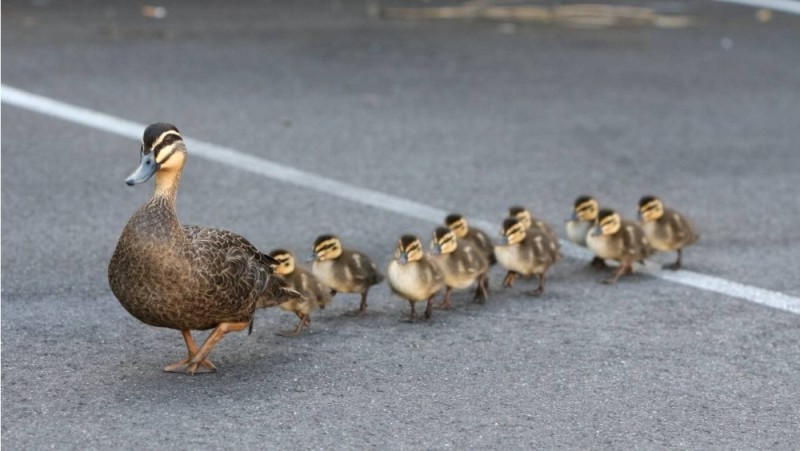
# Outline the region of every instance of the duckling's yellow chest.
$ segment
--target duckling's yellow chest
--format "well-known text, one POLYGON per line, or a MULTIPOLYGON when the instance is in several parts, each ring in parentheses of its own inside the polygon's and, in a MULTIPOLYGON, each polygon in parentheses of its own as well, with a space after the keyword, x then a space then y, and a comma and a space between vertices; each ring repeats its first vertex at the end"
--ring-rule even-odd
POLYGON ((587 245, 587 236, 593 225, 590 221, 573 221, 571 220, 567 222, 565 227, 568 239, 574 243, 586 247, 587 245))
POLYGON ((312 263, 312 272, 315 277, 326 286, 338 292, 342 292, 347 293, 355 291, 353 273, 346 263, 338 260, 327 260, 321 261, 317 260, 312 263))
POLYGON ((597 256, 604 259, 620 259, 623 252, 621 240, 617 239, 614 235, 588 235, 586 239, 588 248, 597 256))
POLYGON ((426 265, 420 262, 410 262, 405 264, 401 264, 396 261, 392 261, 389 265, 387 271, 388 283, 393 290, 406 299, 414 301, 421 301, 426 300, 443 288, 443 281, 441 275, 436 273, 436 269, 431 265, 426 265))
POLYGON ((657 221, 644 221, 641 225, 643 232, 650 242, 651 247, 660 251, 671 251, 677 249, 676 243, 673 237, 672 230, 657 221))

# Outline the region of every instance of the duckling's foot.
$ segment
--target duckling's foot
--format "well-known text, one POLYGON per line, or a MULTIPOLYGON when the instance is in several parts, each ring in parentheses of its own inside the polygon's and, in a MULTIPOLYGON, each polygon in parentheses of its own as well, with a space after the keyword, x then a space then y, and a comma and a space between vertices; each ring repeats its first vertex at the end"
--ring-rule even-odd
POLYGON ((357 311, 345 313, 344 315, 347 316, 363 317, 366 313, 367 309, 367 300, 368 290, 361 294, 361 302, 358 310, 357 311))
POLYGON ((488 299, 488 274, 483 274, 479 279, 475 293, 473 299, 473 301, 483 305, 488 299))
POLYGON ((296 328, 292 330, 288 331, 283 331, 274 333, 278 336, 287 337, 292 337, 296 336, 302 331, 304 324, 304 322, 300 322, 296 328))
POLYGON ((619 269, 613 274, 612 278, 600 281, 602 283, 611 285, 616 284, 619 278, 624 275, 628 275, 633 273, 633 269, 631 263, 621 263, 619 269))
POLYGON ((664 269, 676 271, 680 269, 682 267, 681 266, 680 262, 673 262, 675 263, 664 265, 662 268, 664 269))
POLYGON ((407 323, 411 323, 415 322, 416 318, 415 303, 413 300, 409 300, 410 308, 410 315, 406 318, 401 319, 400 321, 403 322, 407 323))
POLYGON ((200 362, 193 364, 191 362, 193 356, 184 359, 179 362, 164 367, 164 372, 170 372, 191 374, 202 373, 210 373, 218 371, 216 367, 210 360, 206 359, 200 362))
POLYGON ((512 271, 508 271, 503 281, 503 286, 507 288, 513 287, 513 286, 517 273, 516 273, 512 271))
POLYGON ((537 297, 543 294, 544 290, 545 282, 545 278, 544 274, 537 274, 539 281, 539 283, 538 288, 528 293, 532 296, 537 297))
POLYGON ((342 314, 343 316, 352 317, 362 317, 366 315, 366 308, 362 309, 360 309, 353 311, 349 311, 342 314))
POLYGON ((424 314, 426 319, 430 319, 432 316, 432 310, 433 308, 432 301, 435 295, 433 295, 428 299, 426 309, 424 314))
POLYGON ((448 310, 452 309, 452 305, 450 296, 451 294, 452 288, 448 286, 446 289, 443 301, 437 305, 436 306, 435 308, 444 310, 448 310))
POLYGON ((605 261, 605 260, 599 257, 595 256, 592 260, 589 265, 590 267, 600 269, 605 268, 609 267, 608 266, 605 261))
POLYGON ((275 335, 288 338, 294 337, 298 335, 300 331, 297 328, 290 331, 286 331, 276 332, 275 335))
POLYGON ((277 332, 276 335, 286 337, 293 337, 297 335, 302 331, 305 326, 310 325, 310 320, 309 316, 301 313, 297 313, 299 320, 298 324, 294 330, 290 331, 277 332))

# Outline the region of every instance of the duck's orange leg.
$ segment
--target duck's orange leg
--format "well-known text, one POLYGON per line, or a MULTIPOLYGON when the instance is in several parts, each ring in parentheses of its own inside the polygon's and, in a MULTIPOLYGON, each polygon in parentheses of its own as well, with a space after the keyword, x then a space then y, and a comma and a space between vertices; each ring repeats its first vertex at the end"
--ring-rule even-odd
MULTIPOLYGON (((169 365, 164 368, 164 371, 169 372, 183 372, 186 370, 187 366, 198 352, 198 349, 189 329, 185 329, 181 331, 186 344, 188 356, 179 362, 169 365)), ((207 359, 203 359, 200 363, 204 369, 200 372, 212 372, 216 371, 216 368, 212 362, 207 359)))
POLYGON ((240 331, 246 329, 250 324, 249 320, 244 322, 225 322, 218 324, 195 355, 189 362, 188 365, 184 371, 188 374, 194 375, 207 359, 207 357, 213 348, 223 337, 226 333, 240 331))

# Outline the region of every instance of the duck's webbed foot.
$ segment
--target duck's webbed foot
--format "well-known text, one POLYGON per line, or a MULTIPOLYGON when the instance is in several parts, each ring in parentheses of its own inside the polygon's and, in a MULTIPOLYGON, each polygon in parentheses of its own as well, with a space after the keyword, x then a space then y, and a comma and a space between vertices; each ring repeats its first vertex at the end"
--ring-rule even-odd
MULTIPOLYGON (((186 373, 194 358, 198 352, 198 349, 191 335, 190 330, 186 329, 181 331, 183 335, 187 349, 187 357, 179 362, 164 367, 164 371, 167 372, 186 373)), ((202 359, 197 366, 192 374, 196 372, 205 373, 215 372, 217 369, 215 365, 208 359, 202 359)))
POLYGON ((193 374, 202 373, 210 373, 218 371, 216 367, 209 359, 204 359, 195 365, 193 371, 189 371, 194 356, 190 356, 176 363, 164 367, 164 372, 169 372, 193 374))

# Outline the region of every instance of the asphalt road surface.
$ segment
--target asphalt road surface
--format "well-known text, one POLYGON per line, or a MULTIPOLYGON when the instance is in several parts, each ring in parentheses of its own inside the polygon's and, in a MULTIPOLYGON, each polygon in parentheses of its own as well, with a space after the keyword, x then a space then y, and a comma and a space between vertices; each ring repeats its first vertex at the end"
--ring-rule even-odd
MULTIPOLYGON (((584 260, 566 259, 551 270, 546 294, 537 300, 522 295, 530 282, 503 291, 499 268, 492 273, 492 297, 486 305, 472 304, 466 291, 455 294, 456 309, 412 325, 400 322, 409 307, 382 285, 371 292, 370 312, 363 320, 341 316, 357 306, 357 296, 338 295, 332 307, 316 314, 310 331, 291 340, 274 335, 295 325, 294 316, 275 309, 259 312, 253 335, 230 334, 211 353, 220 372, 193 377, 164 373, 160 368, 185 356, 179 332, 145 326, 127 314, 110 293, 105 271, 120 231, 134 210, 152 194, 152 184, 128 188, 122 181, 138 164, 138 141, 6 104, 2 108, 2 445, 8 449, 81 448, 463 449, 500 448, 795 448, 800 439, 800 315, 641 274, 609 287, 596 282, 606 274, 588 269, 584 260)), ((684 254, 688 270, 799 297, 797 256, 800 252, 798 177, 800 173, 800 28, 798 18, 778 15, 761 24, 748 8, 713 4, 687 11, 701 19, 690 28, 622 27, 595 29, 485 22, 384 21, 368 17, 363 2, 236 3, 167 2, 165 19, 146 18, 132 2, 6 1, 2 10, 2 84, 139 123, 171 121, 187 136, 365 188, 499 223, 508 205, 522 203, 559 228, 577 194, 591 193, 630 217, 641 194, 654 193, 695 220, 703 239, 684 254)), ((264 251, 285 246, 305 255, 316 235, 332 231, 385 266, 398 236, 409 231, 428 239, 435 224, 268 178, 190 154, 178 200, 181 221, 238 231, 264 251)))

